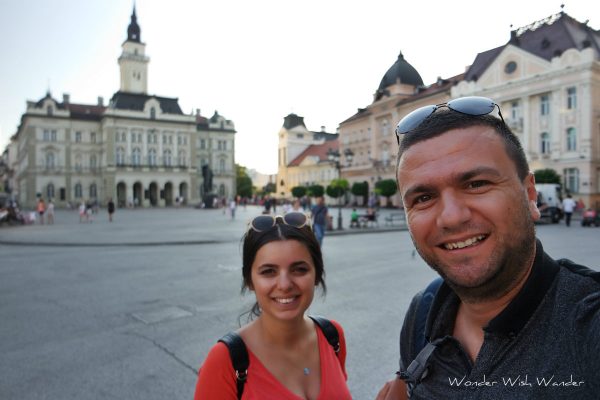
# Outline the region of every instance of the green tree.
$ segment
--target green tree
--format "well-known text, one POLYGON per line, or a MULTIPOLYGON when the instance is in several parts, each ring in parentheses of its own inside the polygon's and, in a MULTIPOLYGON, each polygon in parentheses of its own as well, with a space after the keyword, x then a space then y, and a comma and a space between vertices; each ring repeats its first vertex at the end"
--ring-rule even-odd
POLYGON ((348 181, 344 179, 335 179, 331 181, 330 185, 327 186, 326 191, 327 195, 333 198, 337 198, 343 196, 347 189, 348 189, 349 185, 348 181))
POLYGON ((314 197, 320 197, 324 195, 325 191, 324 187, 321 185, 311 185, 310 187, 309 185, 308 192, 309 196, 314 197))
POLYGON ((358 196, 362 196, 363 198, 363 204, 367 204, 368 189, 369 191, 368 184, 365 180, 364 182, 356 182, 352 185, 351 192, 353 195, 358 196))
POLYGON ((387 206, 390 207, 391 205, 390 197, 397 193, 397 185, 395 180, 391 179, 386 179, 377 182, 375 186, 375 192, 378 194, 383 196, 387 198, 387 206))
POLYGON ((560 184, 560 175, 554 170, 549 168, 547 169, 543 169, 534 171, 535 181, 537 183, 553 183, 560 184))
POLYGON ((248 176, 246 167, 241 166, 236 163, 236 189, 237 195, 244 197, 252 197, 253 190, 252 179, 248 176))
POLYGON ((307 191, 307 188, 303 186, 296 186, 291 189, 292 196, 296 198, 300 198, 306 195, 307 191))

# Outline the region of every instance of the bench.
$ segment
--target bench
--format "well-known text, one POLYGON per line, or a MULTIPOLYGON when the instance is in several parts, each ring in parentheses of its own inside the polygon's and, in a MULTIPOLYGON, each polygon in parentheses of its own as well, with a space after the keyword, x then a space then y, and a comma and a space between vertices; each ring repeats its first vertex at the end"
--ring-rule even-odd
POLYGON ((388 225, 392 226, 396 223, 401 224, 405 224, 406 220, 406 217, 404 212, 398 212, 396 213, 392 213, 387 216, 384 218, 386 227, 388 225))

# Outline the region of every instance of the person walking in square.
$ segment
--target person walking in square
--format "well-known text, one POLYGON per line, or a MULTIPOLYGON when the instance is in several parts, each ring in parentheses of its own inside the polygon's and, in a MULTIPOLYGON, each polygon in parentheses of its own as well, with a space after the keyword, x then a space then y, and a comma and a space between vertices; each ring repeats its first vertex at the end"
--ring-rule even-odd
POLYGON ((44 214, 46 210, 46 206, 43 198, 40 197, 37 204, 37 211, 40 218, 40 224, 43 225, 44 225, 44 214))
POLYGON ((115 204, 112 198, 110 198, 108 202, 107 207, 109 218, 109 222, 112 222, 113 220, 113 215, 115 211, 115 204))
POLYGON ((567 227, 569 227, 571 221, 572 215, 576 207, 576 202, 572 199, 572 195, 569 193, 563 201, 562 203, 563 209, 563 211, 565 215, 565 222, 567 227))
POLYGON ((311 208, 311 214, 313 222, 313 227, 315 235, 320 246, 322 246, 323 241, 325 233, 327 227, 328 213, 328 209, 325 205, 324 196, 317 197, 317 204, 311 208))

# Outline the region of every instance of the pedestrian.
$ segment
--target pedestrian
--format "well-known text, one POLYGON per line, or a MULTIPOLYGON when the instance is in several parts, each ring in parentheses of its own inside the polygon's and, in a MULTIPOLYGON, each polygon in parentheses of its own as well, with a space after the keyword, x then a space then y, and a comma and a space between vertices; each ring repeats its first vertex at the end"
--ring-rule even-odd
POLYGON ((201 367, 196 386, 194 400, 272 399, 293 400, 297 399, 338 400, 352 399, 346 384, 347 376, 345 368, 346 348, 343 329, 336 321, 328 320, 324 326, 322 320, 314 320, 305 314, 313 300, 316 288, 320 286, 325 293, 324 269, 322 253, 310 226, 310 219, 303 213, 292 212, 282 216, 260 215, 251 222, 243 240, 242 272, 243 280, 243 291, 249 290, 255 293, 256 301, 249 314, 250 322, 226 337, 235 337, 239 346, 238 351, 230 350, 222 341, 213 346, 201 367), (236 372, 232 359, 246 352, 250 361, 245 370, 236 372))
POLYGON ((54 212, 55 206, 52 200, 50 199, 49 198, 47 209, 46 208, 47 221, 48 225, 53 225, 54 223, 54 212))
POLYGON ((563 211, 565 215, 565 222, 567 227, 571 226, 570 225, 572 215, 576 207, 576 203, 573 199, 571 194, 569 193, 563 201, 562 200, 563 211))
POLYGON ((110 198, 108 202, 107 207, 109 218, 109 222, 112 222, 113 220, 113 215, 115 211, 115 204, 112 198, 110 198))
POLYGON ((313 227, 315 235, 320 246, 322 246, 322 244, 326 229, 328 221, 328 209, 325 205, 324 198, 325 197, 321 196, 317 198, 317 204, 311 208, 311 215, 313 222, 313 227))
POLYGON ((534 176, 530 171, 520 142, 503 121, 499 106, 489 98, 467 97, 453 100, 446 104, 423 107, 409 114, 400 121, 396 130, 399 143, 397 179, 411 237, 419 254, 443 279, 428 307, 422 292, 414 297, 405 317, 400 336, 400 368, 395 379, 385 385, 377 399, 405 399, 407 387, 411 399, 597 399, 600 392, 599 372, 600 364, 600 274, 568 260, 553 260, 536 237, 534 222, 540 219, 534 176), (499 118, 488 115, 497 109, 499 118))
POLYGON ((37 211, 40 218, 40 224, 43 225, 44 225, 44 215, 46 208, 46 206, 43 198, 41 196, 38 200, 37 205, 37 211))
POLYGON ((86 207, 85 202, 82 200, 80 203, 78 210, 79 214, 79 222, 82 223, 84 218, 87 218, 86 207))
POLYGON ((232 198, 229 202, 229 209, 231 217, 231 221, 235 219, 235 214, 237 205, 236 200, 232 198))

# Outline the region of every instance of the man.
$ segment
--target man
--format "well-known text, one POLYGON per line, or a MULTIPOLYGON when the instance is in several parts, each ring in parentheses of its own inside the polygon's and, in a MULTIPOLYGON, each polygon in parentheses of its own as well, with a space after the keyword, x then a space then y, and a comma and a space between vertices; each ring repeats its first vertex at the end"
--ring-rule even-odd
POLYGON ((327 225, 328 214, 328 210, 324 203, 323 195, 317 198, 317 204, 312 207, 311 211, 313 226, 313 230, 318 242, 321 247, 327 225))
POLYGON ((411 399, 598 399, 600 392, 600 282, 599 273, 565 260, 556 261, 549 257, 535 237, 534 221, 541 217, 536 205, 537 196, 533 174, 529 170, 521 145, 502 120, 489 115, 498 106, 490 99, 471 97, 453 100, 447 104, 425 107, 410 114, 399 122, 397 132, 402 138, 399 151, 397 176, 411 237, 419 254, 444 279, 429 309, 424 333, 417 330, 422 292, 414 298, 406 314, 400 337, 400 368, 397 379, 387 383, 378 395, 377 399, 403 399, 409 391, 411 399), (415 343, 419 334, 431 342, 422 353, 415 343), (409 367, 418 354, 420 360, 409 367))
POLYGON ((572 195, 569 193, 562 203, 564 214, 565 212, 565 218, 566 226, 569 227, 570 225, 572 214, 576 207, 576 202, 572 199, 572 195))

